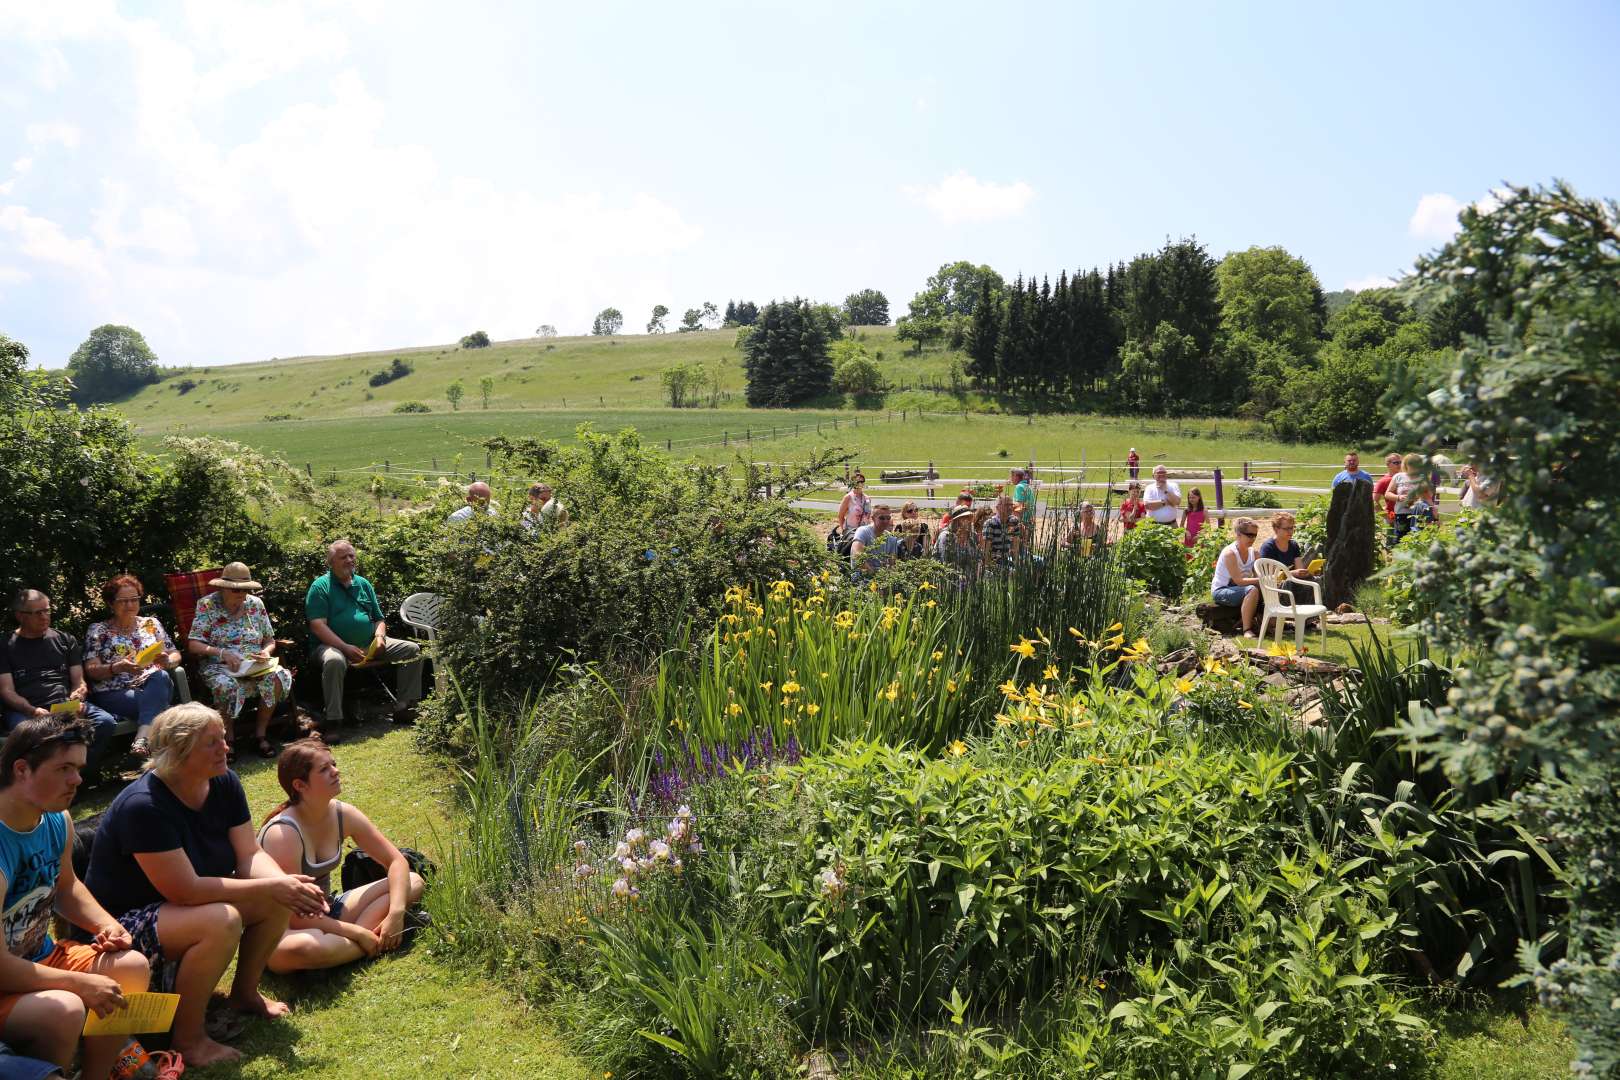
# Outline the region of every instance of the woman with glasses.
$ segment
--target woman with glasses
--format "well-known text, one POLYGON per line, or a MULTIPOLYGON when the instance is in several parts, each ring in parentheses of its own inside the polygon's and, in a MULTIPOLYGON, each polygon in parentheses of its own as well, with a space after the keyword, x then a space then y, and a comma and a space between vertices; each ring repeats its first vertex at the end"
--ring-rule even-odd
POLYGON ((135 721, 137 728, 131 754, 143 758, 147 756, 149 729, 154 718, 171 704, 175 682, 171 672, 180 666, 182 657, 158 619, 139 614, 145 591, 139 579, 127 573, 110 578, 100 589, 110 617, 91 626, 86 634, 84 668, 90 684, 89 701, 122 720, 135 721))
POLYGON ((920 518, 919 509, 914 501, 908 501, 901 507, 901 521, 894 529, 901 539, 900 558, 907 559, 925 556, 929 551, 932 539, 928 524, 920 518))
MULTIPOLYGON (((1296 524, 1294 516, 1286 512, 1280 512, 1272 516, 1273 535, 1260 547, 1259 558, 1275 560, 1288 568, 1292 577, 1307 578, 1312 576, 1306 568, 1305 553, 1294 539, 1296 524)), ((1287 586, 1297 602, 1314 603, 1316 594, 1309 585, 1296 581, 1288 581, 1287 586)))
POLYGON ((1258 536, 1258 525, 1252 518, 1242 517, 1235 521, 1236 540, 1222 550, 1216 564, 1212 582, 1212 600, 1218 606, 1239 608, 1241 630, 1244 636, 1253 636, 1255 617, 1260 598, 1258 586, 1259 580, 1253 571, 1256 557, 1255 542, 1258 536))

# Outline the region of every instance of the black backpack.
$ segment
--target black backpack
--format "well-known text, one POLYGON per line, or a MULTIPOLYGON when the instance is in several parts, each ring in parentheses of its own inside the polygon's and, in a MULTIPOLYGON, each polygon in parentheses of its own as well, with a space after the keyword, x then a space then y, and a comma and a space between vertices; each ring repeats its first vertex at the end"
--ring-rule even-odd
MULTIPOLYGON (((355 848, 348 853, 342 864, 340 874, 341 891, 346 892, 386 878, 388 869, 361 849, 355 848)), ((436 871, 436 867, 430 859, 418 850, 401 846, 400 851, 406 858, 411 870, 426 880, 436 871)))

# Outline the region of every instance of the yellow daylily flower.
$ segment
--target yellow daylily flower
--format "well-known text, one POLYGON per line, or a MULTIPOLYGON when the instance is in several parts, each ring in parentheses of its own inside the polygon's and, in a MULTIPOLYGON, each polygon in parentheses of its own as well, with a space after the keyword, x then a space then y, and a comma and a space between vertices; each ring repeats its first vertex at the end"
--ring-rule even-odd
POLYGON ((1220 660, 1215 657, 1206 657, 1203 662, 1204 670, 1209 673, 1217 675, 1222 675, 1226 674, 1226 669, 1220 660))
POLYGON ((1194 684, 1192 680, 1184 677, 1176 680, 1174 685, 1176 690, 1183 694, 1189 693, 1193 688, 1194 684))
POLYGON ((1237 703, 1240 708, 1247 710, 1252 710, 1253 706, 1249 703, 1240 699, 1237 703))
POLYGON ((1018 698, 1023 695, 1015 683, 1012 679, 1008 679, 998 688, 1003 695, 1010 698, 1018 698))
POLYGON ((1033 657, 1035 651, 1034 644, 1029 638, 1021 638, 1019 643, 1009 646, 1011 652, 1017 654, 1023 658, 1029 658, 1033 657))
POLYGON ((1123 630, 1123 624, 1117 621, 1109 626, 1105 632, 1106 633, 1111 633, 1123 630))
POLYGON ((967 746, 962 740, 955 740, 949 744, 948 749, 951 755, 955 757, 961 757, 967 750, 967 746))
POLYGON ((1044 669, 1042 677, 1045 679, 1055 681, 1061 676, 1055 664, 1049 664, 1044 669))

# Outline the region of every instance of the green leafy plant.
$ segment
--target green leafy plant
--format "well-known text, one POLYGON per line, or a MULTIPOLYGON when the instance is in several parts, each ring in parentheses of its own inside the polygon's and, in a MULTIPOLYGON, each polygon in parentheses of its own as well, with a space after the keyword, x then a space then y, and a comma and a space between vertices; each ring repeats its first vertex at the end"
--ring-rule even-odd
POLYGON ((1144 582, 1150 591, 1170 601, 1179 600, 1186 586, 1187 554, 1181 529, 1144 523, 1126 533, 1112 549, 1121 572, 1131 578, 1144 582))

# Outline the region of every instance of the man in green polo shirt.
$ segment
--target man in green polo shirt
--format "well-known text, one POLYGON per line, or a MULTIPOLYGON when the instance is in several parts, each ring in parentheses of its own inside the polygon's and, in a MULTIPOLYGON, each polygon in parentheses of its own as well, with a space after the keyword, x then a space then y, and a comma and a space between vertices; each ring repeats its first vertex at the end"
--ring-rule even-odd
POLYGON ((306 614, 311 634, 311 658, 321 666, 326 721, 333 725, 343 721, 343 692, 347 669, 368 660, 370 663, 399 665, 397 702, 393 717, 396 722, 410 719, 421 696, 422 663, 417 643, 387 637, 386 621, 371 583, 356 573, 357 552, 347 539, 334 542, 328 549, 329 572, 314 580, 306 595, 306 614))

